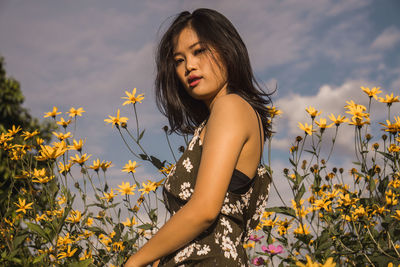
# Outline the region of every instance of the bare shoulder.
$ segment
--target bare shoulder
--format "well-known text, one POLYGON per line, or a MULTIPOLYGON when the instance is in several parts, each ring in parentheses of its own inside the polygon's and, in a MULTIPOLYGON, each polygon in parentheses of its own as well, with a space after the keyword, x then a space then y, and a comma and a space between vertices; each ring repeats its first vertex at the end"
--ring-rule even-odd
POLYGON ((251 117, 252 108, 249 103, 246 102, 243 98, 236 94, 229 94, 220 97, 216 99, 211 110, 210 118, 213 117, 220 120, 227 120, 231 119, 235 121, 235 124, 239 124, 248 122, 249 115, 251 117))

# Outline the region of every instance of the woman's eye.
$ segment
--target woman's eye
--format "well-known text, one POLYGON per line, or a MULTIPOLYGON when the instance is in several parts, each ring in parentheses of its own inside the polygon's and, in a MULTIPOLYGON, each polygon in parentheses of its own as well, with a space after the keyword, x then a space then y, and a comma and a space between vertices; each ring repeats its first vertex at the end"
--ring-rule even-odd
POLYGON ((177 58, 179 59, 175 59, 175 65, 177 66, 184 61, 183 60, 182 58, 177 58))
POLYGON ((194 55, 200 54, 204 52, 206 50, 203 48, 199 48, 201 49, 197 49, 194 51, 194 55))

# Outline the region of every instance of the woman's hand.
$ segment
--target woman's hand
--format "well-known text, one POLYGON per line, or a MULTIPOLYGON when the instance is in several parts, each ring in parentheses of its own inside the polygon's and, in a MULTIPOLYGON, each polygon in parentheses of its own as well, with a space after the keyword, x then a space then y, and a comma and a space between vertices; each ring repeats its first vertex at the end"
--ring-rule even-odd
MULTIPOLYGON (((135 261, 133 256, 131 256, 125 264, 124 267, 144 267, 147 265, 141 265, 136 262, 138 261, 135 261)), ((153 264, 152 267, 158 267, 160 260, 156 260, 153 264)))

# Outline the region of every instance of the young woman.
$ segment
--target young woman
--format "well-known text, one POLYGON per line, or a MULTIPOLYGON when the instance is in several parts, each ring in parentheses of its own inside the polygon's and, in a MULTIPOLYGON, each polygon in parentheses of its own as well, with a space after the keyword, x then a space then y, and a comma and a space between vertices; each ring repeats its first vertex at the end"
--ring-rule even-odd
POLYGON ((186 11, 179 14, 160 41, 156 59, 157 67, 156 90, 157 102, 160 109, 169 119, 171 130, 180 133, 195 133, 185 151, 167 178, 162 191, 166 205, 171 214, 171 218, 137 253, 130 257, 125 266, 145 266, 155 261, 154 266, 249 266, 249 261, 243 246, 258 223, 267 201, 270 181, 267 171, 260 164, 265 139, 270 135, 269 115, 266 105, 270 103, 269 95, 260 90, 253 76, 246 47, 230 21, 218 12, 208 9, 198 9, 191 13, 186 11))

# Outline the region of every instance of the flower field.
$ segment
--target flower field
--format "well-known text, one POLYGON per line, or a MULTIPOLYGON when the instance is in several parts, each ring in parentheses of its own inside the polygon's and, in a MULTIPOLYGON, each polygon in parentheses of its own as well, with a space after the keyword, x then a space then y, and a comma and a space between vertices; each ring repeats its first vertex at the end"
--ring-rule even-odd
MULTIPOLYGON (((123 106, 132 104, 134 113, 130 124, 128 117, 122 117, 119 110, 104 120, 120 135, 122 141, 135 159, 127 162, 121 171, 132 177, 129 181, 124 181, 114 189, 108 185, 107 171, 114 166, 111 161, 97 158, 85 149, 85 139, 75 137, 76 122, 85 112, 83 108, 72 108, 63 114, 55 107, 43 117, 54 121, 59 127, 53 134, 54 142, 47 142, 40 137, 40 130, 28 131, 17 125, 0 133, 0 150, 7 158, 7 167, 12 174, 12 179, 1 208, 0 235, 0 266, 119 266, 158 230, 162 222, 160 211, 162 205, 161 188, 165 177, 173 167, 173 162, 169 163, 148 153, 142 145, 145 131, 140 128, 140 116, 135 107, 144 100, 144 94, 137 94, 136 88, 124 96, 123 106), (140 183, 136 173, 144 161, 150 162, 160 174, 160 178, 140 183), (81 209, 76 208, 78 202, 83 204, 81 209)), ((312 106, 304 107, 310 121, 297 123, 304 135, 295 137, 288 153, 288 166, 279 173, 273 173, 269 162, 267 167, 273 178, 287 181, 292 199, 281 198, 282 192, 277 191, 283 205, 266 208, 256 232, 244 246, 248 250, 253 266, 396 266, 400 264, 400 155, 400 117, 390 115, 391 108, 400 98, 391 94, 381 98, 382 91, 378 88, 362 88, 370 102, 367 107, 350 100, 343 104, 346 114, 329 114, 327 118, 312 106), (334 165, 336 140, 346 125, 353 128, 352 141, 354 148, 354 158, 350 169, 334 165), (381 122, 374 121, 372 109, 376 107, 387 110, 387 121, 381 122), (371 131, 373 125, 377 125, 382 133, 375 133, 371 131)), ((271 106, 270 111, 272 124, 282 112, 271 106)), ((269 140, 269 161, 273 136, 269 140)), ((165 127, 166 140, 172 151, 167 132, 165 127)))

